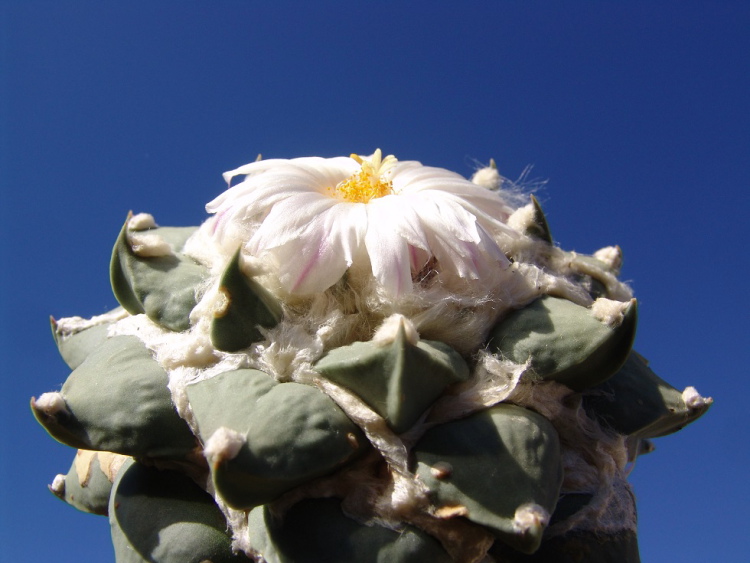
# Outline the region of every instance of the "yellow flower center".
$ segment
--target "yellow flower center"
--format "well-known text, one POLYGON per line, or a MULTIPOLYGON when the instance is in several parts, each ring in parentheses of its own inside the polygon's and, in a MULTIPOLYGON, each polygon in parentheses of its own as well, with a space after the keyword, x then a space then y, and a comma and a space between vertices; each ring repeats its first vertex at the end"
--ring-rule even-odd
POLYGON ((360 203, 366 203, 375 198, 379 198, 393 193, 392 183, 386 176, 398 160, 392 155, 388 155, 383 160, 381 150, 377 149, 369 160, 352 153, 351 158, 358 162, 361 166, 359 171, 338 184, 333 190, 336 196, 349 202, 360 203))

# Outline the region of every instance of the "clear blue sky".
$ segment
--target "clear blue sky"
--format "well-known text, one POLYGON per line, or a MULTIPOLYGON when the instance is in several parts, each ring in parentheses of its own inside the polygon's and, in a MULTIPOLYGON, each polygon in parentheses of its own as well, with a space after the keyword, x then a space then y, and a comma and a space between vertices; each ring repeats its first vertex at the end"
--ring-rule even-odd
POLYGON ((83 514, 55 499, 45 488, 55 475, 68 469, 74 451, 54 442, 34 421, 27 406, 30 396, 58 389, 68 374, 51 340, 47 316, 98 315, 114 305, 107 274, 110 249, 128 210, 151 212, 162 225, 196 225, 206 217, 203 206, 223 189, 222 173, 257 157, 332 156, 383 151, 471 175, 476 163, 495 158, 502 174, 515 179, 530 165, 530 179, 548 180, 540 195, 556 241, 565 249, 587 252, 618 243, 625 252, 624 278, 631 281, 642 308, 636 347, 662 376, 679 388, 691 385, 717 401, 705 418, 676 435, 658 440, 656 452, 639 460, 632 477, 638 499, 643 562, 748 561, 748 348, 748 193, 750 153, 750 5, 746 2, 639 1, 555 2, 411 2, 93 1, 1 0, 0 4, 0 178, 2 319, 0 342, 5 362, 0 379, 0 483, 0 553, 10 561, 98 562, 112 560, 107 519, 83 514))

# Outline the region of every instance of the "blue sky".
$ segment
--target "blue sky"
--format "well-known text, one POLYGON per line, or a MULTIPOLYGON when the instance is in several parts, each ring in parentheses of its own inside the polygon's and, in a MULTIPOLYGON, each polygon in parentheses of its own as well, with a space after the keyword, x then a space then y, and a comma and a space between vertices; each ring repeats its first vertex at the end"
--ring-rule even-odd
POLYGON ((744 2, 413 2, 79 1, 3 0, 0 4, 0 75, 1 303, 0 345, 6 362, 0 382, 0 413, 5 431, 0 436, 0 540, 8 561, 107 561, 112 559, 107 519, 83 514, 55 499, 45 488, 57 472, 67 472, 74 451, 55 442, 32 420, 28 398, 57 389, 68 375, 50 336, 47 317, 98 314, 116 305, 107 281, 110 250, 128 210, 152 212, 161 225, 195 225, 205 218, 204 204, 224 189, 221 173, 257 157, 334 156, 383 151, 467 175, 493 157, 506 177, 546 181, 539 193, 556 240, 565 249, 587 252, 618 243, 626 254, 622 277, 630 281, 641 304, 637 347, 660 375, 680 389, 691 384, 717 401, 704 419, 675 435, 657 440, 657 452, 640 459, 631 477, 638 500, 643 561, 747 561, 748 445, 748 257, 746 242, 750 146, 750 5, 744 2))

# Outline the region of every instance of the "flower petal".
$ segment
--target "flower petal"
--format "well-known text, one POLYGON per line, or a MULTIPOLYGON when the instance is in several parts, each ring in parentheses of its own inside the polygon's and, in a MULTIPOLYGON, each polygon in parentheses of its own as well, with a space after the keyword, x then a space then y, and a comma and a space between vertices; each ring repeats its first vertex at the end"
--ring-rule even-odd
POLYGON ((393 185, 393 193, 361 202, 345 201, 335 188, 366 166, 379 169, 374 155, 367 163, 346 156, 329 159, 313 157, 255 162, 225 173, 227 180, 244 173, 245 179, 208 204, 207 209, 217 216, 207 224, 210 232, 227 248, 239 240, 253 254, 271 253, 277 261, 279 278, 289 291, 301 293, 320 292, 333 285, 351 265, 369 263, 373 275, 390 295, 396 297, 413 290, 412 275, 420 272, 433 256, 437 261, 436 268, 445 275, 474 280, 509 263, 498 243, 502 238, 520 236, 504 222, 512 210, 496 191, 487 190, 452 172, 438 168, 426 167, 415 161, 390 161, 382 176, 393 185))
POLYGON ((393 228, 393 223, 387 212, 390 206, 379 206, 367 205, 368 227, 365 237, 365 244, 370 260, 373 274, 387 292, 395 298, 412 291, 411 268, 411 260, 407 242, 401 234, 393 228))
POLYGON ((322 220, 320 215, 337 205, 337 201, 314 192, 303 192, 289 195, 284 199, 275 203, 259 228, 248 242, 247 247, 251 254, 260 254, 264 251, 285 245, 290 239, 301 238, 315 228, 322 229, 322 220))
POLYGON ((343 275, 347 269, 347 265, 342 255, 336 252, 332 252, 330 241, 319 232, 315 232, 313 236, 306 239, 304 245, 297 241, 292 241, 285 245, 274 249, 273 253, 279 261, 279 278, 284 287, 290 292, 303 295, 308 294, 318 293, 335 284, 343 275), (319 238, 314 237, 321 234, 319 238))

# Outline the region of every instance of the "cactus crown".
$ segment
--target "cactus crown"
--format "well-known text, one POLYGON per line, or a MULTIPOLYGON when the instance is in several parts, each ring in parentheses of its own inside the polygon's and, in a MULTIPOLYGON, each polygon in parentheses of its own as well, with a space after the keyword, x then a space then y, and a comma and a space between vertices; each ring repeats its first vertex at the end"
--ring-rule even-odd
POLYGON ((635 508, 626 475, 636 456, 651 451, 651 439, 676 431, 703 414, 712 402, 689 387, 682 393, 658 377, 633 349, 638 309, 629 287, 617 279, 623 256, 617 246, 587 256, 557 248, 538 200, 515 208, 495 165, 478 171, 471 182, 451 172, 381 155, 380 149, 369 157, 256 161, 224 175, 246 177, 206 206, 214 215, 198 228, 160 228, 148 214, 129 215, 114 245, 109 275, 120 308, 99 317, 53 320, 54 340, 72 372, 62 389, 31 400, 33 414, 54 438, 80 450, 70 471, 53 480, 52 492, 83 511, 109 515, 117 561, 444 561, 637 561, 635 508))

